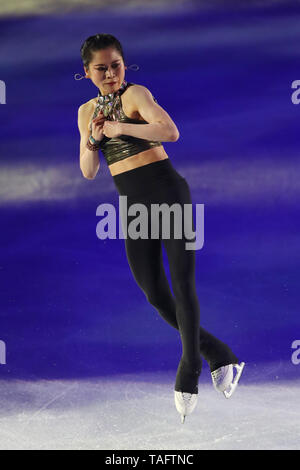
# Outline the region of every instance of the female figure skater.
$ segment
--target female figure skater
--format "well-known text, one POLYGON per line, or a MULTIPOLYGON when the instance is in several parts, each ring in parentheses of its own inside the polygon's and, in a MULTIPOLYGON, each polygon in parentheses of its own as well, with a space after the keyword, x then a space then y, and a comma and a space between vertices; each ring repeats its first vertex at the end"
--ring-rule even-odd
MULTIPOLYGON (((80 146, 80 168, 85 178, 94 179, 100 167, 99 148, 106 160, 119 195, 126 195, 128 207, 135 202, 143 203, 151 214, 151 204, 180 204, 183 209, 183 204, 192 204, 188 183, 174 168, 161 142, 176 142, 179 137, 178 129, 168 113, 160 106, 147 87, 125 81, 125 62, 121 44, 114 36, 104 33, 88 37, 81 47, 81 54, 86 78, 91 79, 98 91, 98 96, 81 105, 78 112, 78 125, 81 137, 80 146)), ((198 393, 198 381, 202 366, 202 357, 208 362, 214 387, 228 398, 233 393, 245 363, 238 364, 238 359, 227 345, 199 326, 200 312, 195 285, 195 250, 186 250, 185 245, 191 239, 186 239, 182 230, 182 239, 172 237, 163 239, 169 263, 174 296, 172 295, 163 266, 160 225, 159 238, 125 238, 125 249, 130 268, 138 286, 142 289, 147 299, 157 310, 164 320, 179 331, 182 344, 182 356, 178 366, 174 390, 175 404, 183 423, 186 415, 190 414, 196 406, 198 393), (235 366, 237 372, 234 379, 233 371, 235 366)), ((130 224, 131 218, 128 214, 127 223, 130 224)), ((147 226, 151 226, 150 215, 147 226)))

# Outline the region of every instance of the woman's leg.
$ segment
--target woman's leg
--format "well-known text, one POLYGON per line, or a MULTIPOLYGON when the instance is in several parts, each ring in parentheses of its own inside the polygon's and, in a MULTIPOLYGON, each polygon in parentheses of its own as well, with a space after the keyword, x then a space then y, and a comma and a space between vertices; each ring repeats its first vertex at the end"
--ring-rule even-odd
MULTIPOLYGON (((170 314, 174 319, 174 312, 176 312, 177 328, 181 320, 177 317, 186 317, 184 310, 200 314, 199 303, 197 297, 195 282, 195 251, 186 249, 186 242, 195 241, 195 235, 192 241, 186 238, 184 224, 186 205, 192 206, 191 194, 189 186, 186 180, 182 178, 179 184, 174 189, 168 188, 167 194, 159 196, 167 202, 170 208, 177 202, 181 207, 182 218, 176 220, 174 214, 170 210, 170 224, 171 232, 169 238, 164 237, 163 241, 168 257, 173 290, 175 295, 175 306, 170 314), (187 308, 182 307, 178 309, 178 303, 177 298, 180 298, 182 292, 186 302, 188 303, 187 308), (181 236, 178 238, 175 237, 175 230, 180 230, 181 236)), ((208 363, 211 371, 232 363, 238 363, 238 359, 227 345, 215 337, 200 326, 199 332, 200 338, 200 354, 208 363)), ((193 213, 191 223, 193 231, 195 232, 195 225, 193 213)))
MULTIPOLYGON (((172 294, 165 273, 163 264, 161 243, 161 239, 149 239, 125 239, 125 245, 127 257, 132 273, 137 283, 145 294, 148 301, 156 308, 163 319, 180 332, 183 349, 183 354, 178 368, 175 389, 197 394, 197 384, 201 369, 201 360, 199 353, 208 363, 211 371, 228 364, 239 361, 228 346, 199 326, 199 306, 195 286, 195 252, 191 250, 186 250, 184 237, 180 240, 172 238, 164 241, 169 261, 175 299, 172 294)), ((190 203, 190 195, 187 182, 185 188, 179 190, 167 188, 158 196, 158 200, 166 202, 169 198, 169 204, 173 203, 174 199, 183 203, 190 203)), ((149 215, 151 210, 150 198, 146 198, 146 201, 128 200, 128 204, 136 202, 143 202, 148 208, 149 215)), ((131 222, 131 216, 127 217, 127 224, 131 222)), ((149 234, 151 229, 151 221, 149 216, 149 234)), ((160 237, 161 235, 161 221, 160 223, 160 237)))
MULTIPOLYGON (((175 329, 179 330, 176 313, 176 301, 171 292, 168 280, 165 273, 163 262, 161 240, 157 239, 135 239, 127 238, 125 241, 126 254, 133 276, 149 302, 155 307, 162 318, 175 329)), ((212 371, 219 367, 238 361, 228 346, 213 336, 200 326, 198 333, 200 342, 199 353, 208 363, 212 371)), ((179 380, 184 380, 184 361, 182 360, 179 365, 177 378, 178 380, 177 385, 180 386, 179 380)), ((185 382, 191 382, 195 384, 196 379, 193 374, 190 378, 185 378, 185 382)), ((189 328, 183 328, 183 333, 189 342, 189 328)), ((190 352, 188 347, 187 353, 194 355, 194 351, 190 352)), ((169 249, 169 256, 174 259, 169 249)), ((179 313, 180 320, 183 314, 179 313)))
POLYGON ((175 390, 185 392, 194 393, 198 392, 197 386, 202 366, 202 360, 200 356, 200 346, 201 342, 200 331, 200 309, 196 291, 195 280, 195 252, 192 250, 186 251, 184 244, 184 239, 175 239, 172 237, 169 239, 165 239, 164 243, 168 258, 173 289, 176 307, 176 319, 180 334, 182 343, 182 356, 178 367, 176 379, 175 390))
MULTIPOLYGON (((127 257, 133 276, 149 302, 158 312, 161 317, 171 326, 177 330, 179 330, 176 314, 176 302, 169 285, 165 272, 162 255, 162 249, 160 240, 133 240, 127 239, 125 242, 127 257)), ((231 363, 239 363, 238 359, 227 345, 200 326, 199 334, 200 346, 200 354, 207 362, 211 371, 231 363)))
POLYGON ((166 277, 163 265, 161 240, 157 239, 137 239, 125 238, 126 255, 133 275, 137 283, 144 293, 147 299, 158 311, 163 318, 180 332, 183 349, 183 354, 178 369, 175 389, 197 394, 197 385, 202 363, 200 355, 199 334, 199 313, 196 298, 191 299, 189 293, 186 289, 189 289, 185 281, 176 283, 176 302, 171 294, 168 281, 166 277), (194 305, 190 305, 191 301, 194 305))

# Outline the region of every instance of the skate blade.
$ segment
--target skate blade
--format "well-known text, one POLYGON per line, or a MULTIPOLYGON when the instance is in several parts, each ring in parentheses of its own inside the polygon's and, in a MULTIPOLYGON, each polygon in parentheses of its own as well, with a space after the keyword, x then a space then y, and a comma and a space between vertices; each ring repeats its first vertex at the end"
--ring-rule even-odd
POLYGON ((242 361, 240 365, 236 364, 233 366, 236 368, 237 372, 231 385, 224 391, 223 392, 224 395, 227 399, 231 397, 235 390, 237 386, 243 370, 245 365, 244 361, 243 363, 242 361))
POLYGON ((184 424, 185 420, 185 416, 183 413, 181 416, 181 423, 184 424))

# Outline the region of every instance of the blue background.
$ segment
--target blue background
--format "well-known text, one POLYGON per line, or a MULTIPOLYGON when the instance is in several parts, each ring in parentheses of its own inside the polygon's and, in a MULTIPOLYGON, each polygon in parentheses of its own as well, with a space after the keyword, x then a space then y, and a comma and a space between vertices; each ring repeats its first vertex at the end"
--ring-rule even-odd
MULTIPOLYGON (((97 376, 127 372, 176 370, 181 354, 180 334, 162 320, 131 277, 122 239, 99 240, 96 235, 96 207, 102 203, 113 202, 118 212, 118 196, 104 158, 100 155, 100 171, 94 180, 84 180, 79 167, 79 133, 77 125, 77 107, 97 95, 96 87, 88 80, 74 81, 73 74, 83 72, 79 49, 83 41, 92 34, 107 32, 116 36, 122 43, 128 65, 139 64, 139 72, 127 70, 125 78, 148 88, 176 123, 181 137, 176 143, 164 142, 164 147, 175 168, 189 183, 194 204, 205 204, 205 246, 196 253, 196 279, 202 326, 230 345, 238 357, 246 362, 290 361, 292 342, 300 337, 299 304, 299 133, 299 107, 291 102, 291 83, 299 78, 300 7, 286 2, 274 7, 249 9, 236 6, 203 9, 194 4, 187 8, 148 13, 138 10, 70 13, 62 15, 7 17, 0 19, 0 79, 6 82, 6 104, 0 106, 1 257, 0 262, 1 319, 0 336, 7 346, 7 364, 0 369, 2 377, 26 379, 97 376)), ((298 369, 294 365, 290 374, 299 377, 298 369)), ((167 257, 163 254, 168 275, 167 257)))

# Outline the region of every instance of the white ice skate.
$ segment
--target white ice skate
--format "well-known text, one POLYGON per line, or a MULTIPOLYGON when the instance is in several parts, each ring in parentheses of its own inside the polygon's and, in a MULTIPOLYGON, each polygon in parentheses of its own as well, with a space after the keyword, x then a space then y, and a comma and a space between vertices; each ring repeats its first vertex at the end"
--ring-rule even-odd
POLYGON ((185 416, 191 414, 195 408, 197 403, 198 394, 190 394, 192 393, 174 391, 174 396, 176 408, 179 413, 181 416, 181 420, 182 424, 183 424, 185 420, 185 416))
POLYGON ((230 364, 219 368, 211 372, 212 379, 215 390, 222 392, 226 398, 230 398, 234 392, 237 386, 245 364, 243 361, 241 364, 230 364), (236 374, 233 378, 233 370, 234 366, 236 369, 236 374))

